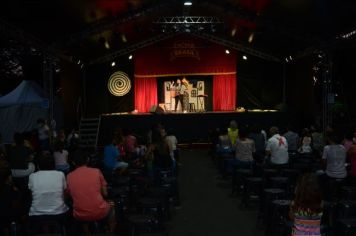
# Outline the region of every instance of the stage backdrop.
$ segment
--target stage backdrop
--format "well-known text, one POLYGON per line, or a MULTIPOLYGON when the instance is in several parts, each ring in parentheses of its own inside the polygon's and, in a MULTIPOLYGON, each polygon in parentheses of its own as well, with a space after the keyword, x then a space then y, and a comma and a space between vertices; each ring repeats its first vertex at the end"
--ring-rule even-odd
POLYGON ((135 91, 135 109, 141 112, 148 112, 151 106, 157 104, 157 77, 200 75, 213 75, 213 111, 227 111, 235 110, 236 104, 237 79, 236 76, 236 51, 230 50, 230 54, 225 53, 226 48, 222 46, 204 41, 189 35, 182 35, 171 39, 169 39, 137 51, 134 56, 135 74, 135 79, 134 83, 135 91))

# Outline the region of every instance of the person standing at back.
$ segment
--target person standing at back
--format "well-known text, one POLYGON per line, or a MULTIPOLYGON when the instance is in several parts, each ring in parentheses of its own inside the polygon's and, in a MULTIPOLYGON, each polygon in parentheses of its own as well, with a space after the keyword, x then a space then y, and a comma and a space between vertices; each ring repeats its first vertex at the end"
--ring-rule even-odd
POLYGON ((299 139, 299 135, 295 132, 293 130, 290 124, 286 128, 286 132, 283 136, 286 138, 288 145, 288 151, 292 153, 293 153, 297 152, 298 148, 299 139))
POLYGON ((270 133, 271 137, 267 142, 266 149, 266 153, 270 158, 270 162, 273 168, 274 167, 281 168, 285 167, 288 163, 289 159, 288 150, 288 144, 286 138, 280 135, 279 133, 279 129, 276 127, 271 127, 270 129, 270 133))
POLYGON ((230 123, 228 130, 228 136, 230 140, 232 147, 235 147, 239 132, 237 122, 234 120, 233 119, 230 123))

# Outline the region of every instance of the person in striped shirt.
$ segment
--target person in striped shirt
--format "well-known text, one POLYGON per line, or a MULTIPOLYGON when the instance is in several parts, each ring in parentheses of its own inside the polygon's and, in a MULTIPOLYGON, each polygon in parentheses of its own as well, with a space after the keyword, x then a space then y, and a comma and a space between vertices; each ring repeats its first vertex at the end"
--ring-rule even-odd
POLYGON ((289 216, 294 222, 291 236, 302 236, 306 235, 311 236, 320 236, 320 223, 323 211, 323 203, 322 192, 319 186, 317 177, 314 174, 308 173, 300 177, 295 192, 295 200, 291 203, 289 216))

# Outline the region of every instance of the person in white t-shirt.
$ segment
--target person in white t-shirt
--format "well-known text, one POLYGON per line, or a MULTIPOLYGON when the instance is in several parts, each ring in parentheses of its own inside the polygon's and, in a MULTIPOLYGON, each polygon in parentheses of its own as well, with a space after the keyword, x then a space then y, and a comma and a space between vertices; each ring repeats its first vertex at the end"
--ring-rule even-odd
POLYGON ((64 149, 65 144, 63 143, 65 142, 58 141, 56 144, 54 153, 53 154, 54 159, 55 163, 55 169, 63 172, 66 173, 70 170, 70 166, 68 163, 68 155, 69 157, 68 151, 64 149))
POLYGON ((52 219, 64 223, 67 213, 69 209, 64 201, 64 192, 67 187, 65 177, 63 173, 59 171, 53 170, 54 166, 53 157, 49 155, 39 157, 38 163, 39 171, 33 173, 29 176, 29 180, 28 187, 32 194, 32 201, 29 213, 31 225, 37 231, 43 219, 52 219))
POLYGON ((276 127, 272 127, 271 126, 270 131, 271 138, 268 139, 266 147, 266 152, 267 156, 270 156, 270 161, 272 165, 280 166, 288 164, 289 159, 288 152, 288 144, 286 138, 280 135, 279 133, 279 129, 276 127))

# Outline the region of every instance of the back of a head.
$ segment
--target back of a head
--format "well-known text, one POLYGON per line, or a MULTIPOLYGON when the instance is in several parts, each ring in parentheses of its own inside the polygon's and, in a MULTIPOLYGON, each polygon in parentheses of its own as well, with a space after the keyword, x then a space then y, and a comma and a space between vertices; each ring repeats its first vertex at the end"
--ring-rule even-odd
POLYGON ((49 153, 44 153, 40 155, 38 159, 38 166, 40 170, 53 170, 55 166, 54 161, 54 160, 53 156, 49 153))
POLYGON ((311 210, 313 212, 321 212, 322 208, 321 204, 323 198, 321 189, 319 185, 318 179, 316 175, 312 173, 306 173, 299 177, 296 189, 294 203, 295 201, 295 207, 299 209, 307 210, 311 210))
POLYGON ((239 137, 240 139, 244 139, 248 137, 248 133, 249 133, 247 128, 245 127, 243 127, 239 129, 239 137))
POLYGON ((279 131, 278 127, 274 126, 272 126, 269 131, 270 131, 270 135, 272 136, 279 133, 279 131))
POLYGON ((238 126, 236 121, 235 120, 231 120, 233 121, 230 121, 230 123, 229 127, 232 129, 237 129, 238 126))
POLYGON ((83 166, 88 164, 89 157, 90 153, 84 150, 80 149, 76 151, 73 154, 72 158, 74 161, 76 167, 78 167, 83 166))

